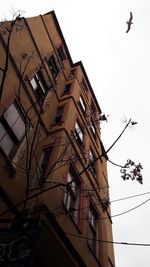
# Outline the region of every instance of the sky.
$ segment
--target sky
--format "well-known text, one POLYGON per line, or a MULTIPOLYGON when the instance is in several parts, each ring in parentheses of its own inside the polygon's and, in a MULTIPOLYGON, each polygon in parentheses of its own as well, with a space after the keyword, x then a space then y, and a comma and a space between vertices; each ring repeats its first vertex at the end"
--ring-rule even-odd
MULTIPOLYGON (((111 205, 113 225, 113 233, 114 241, 120 242, 143 243, 150 243, 150 232, 149 228, 150 222, 149 208, 150 204, 150 194, 113 202, 115 200, 127 197, 150 192, 150 171, 149 167, 150 127, 149 121, 150 107, 150 18, 149 14, 150 6, 150 0, 81 0, 38 0, 35 5, 35 0, 28 0, 24 1, 16 0, 5 0, 0 11, 0 18, 11 18, 12 11, 23 10, 25 17, 35 16, 41 14, 54 10, 58 20, 71 55, 74 62, 81 60, 84 66, 98 101, 103 112, 108 115, 108 122, 103 122, 101 126, 102 138, 106 150, 110 146, 120 133, 125 125, 124 121, 131 118, 139 123, 134 127, 129 127, 121 138, 109 153, 109 159, 116 163, 124 165, 127 159, 130 158, 137 163, 141 163, 143 167, 143 186, 135 181, 123 181, 120 177, 120 169, 108 163, 108 168, 111 205), (131 10, 133 14, 133 24, 131 30, 126 35, 127 23, 131 10), (129 211, 122 215, 120 214, 129 211)), ((116 267, 138 267, 149 266, 149 255, 150 247, 138 246, 114 245, 115 253, 116 267)))

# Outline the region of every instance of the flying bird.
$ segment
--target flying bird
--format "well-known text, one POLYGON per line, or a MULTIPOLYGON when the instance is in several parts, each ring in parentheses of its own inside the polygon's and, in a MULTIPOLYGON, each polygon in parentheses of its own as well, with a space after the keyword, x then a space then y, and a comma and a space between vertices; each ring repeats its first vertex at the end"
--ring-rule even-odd
POLYGON ((130 16, 129 21, 126 22, 128 26, 126 33, 128 33, 131 28, 132 23, 133 25, 132 19, 133 21, 133 17, 132 12, 130 12, 130 16))
POLYGON ((135 121, 131 121, 131 125, 134 125, 138 123, 135 121))

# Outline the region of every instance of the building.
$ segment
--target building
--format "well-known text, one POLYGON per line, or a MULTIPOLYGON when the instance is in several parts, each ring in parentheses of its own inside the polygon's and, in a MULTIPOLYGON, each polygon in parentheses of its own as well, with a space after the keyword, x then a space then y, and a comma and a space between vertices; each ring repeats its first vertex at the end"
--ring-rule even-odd
POLYGON ((100 137, 100 123, 102 113, 93 91, 82 62, 73 63, 54 11, 46 14, 31 18, 17 17, 12 22, 2 22, 0 27, 0 132, 0 243, 2 250, 0 257, 0 266, 17 266, 11 264, 19 264, 23 266, 59 266, 115 267, 114 258, 112 231, 112 224, 109 206, 107 168, 107 156, 100 137))

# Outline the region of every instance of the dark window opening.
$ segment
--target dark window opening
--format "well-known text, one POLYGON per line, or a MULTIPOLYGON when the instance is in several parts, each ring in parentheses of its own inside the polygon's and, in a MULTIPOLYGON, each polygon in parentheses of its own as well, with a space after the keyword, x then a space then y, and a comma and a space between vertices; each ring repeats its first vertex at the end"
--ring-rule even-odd
POLYGON ((96 166, 96 161, 95 160, 96 158, 93 152, 90 150, 89 155, 89 159, 90 169, 93 175, 96 176, 97 175, 96 166))
POLYGON ((45 93, 47 90, 47 84, 43 74, 41 70, 40 69, 37 73, 38 79, 39 79, 39 83, 40 83, 43 90, 45 93))
POLYGON ((48 173, 49 161, 50 163, 50 158, 52 151, 52 147, 48 147, 47 149, 43 150, 39 163, 39 165, 37 167, 37 171, 36 178, 33 182, 33 185, 37 185, 41 184, 45 181, 48 174, 47 171, 48 173))
POLYGON ((69 213, 76 223, 80 222, 79 221, 80 202, 80 193, 81 185, 80 181, 77 177, 77 174, 73 168, 74 167, 70 167, 69 170, 67 180, 68 186, 66 187, 67 191, 65 194, 64 201, 64 203, 69 213))
POLYGON ((62 63, 66 58, 66 55, 65 54, 62 46, 60 46, 57 50, 59 57, 62 63))
POLYGON ((57 124, 62 122, 62 119, 64 110, 64 106, 60 107, 59 106, 56 112, 55 121, 56 125, 57 124))
POLYGON ((72 69, 69 74, 68 77, 68 79, 72 79, 76 77, 76 69, 72 69))
POLYGON ((87 93, 88 89, 87 85, 84 79, 82 79, 81 85, 83 89, 84 89, 87 93))
POLYGON ((95 138, 96 133, 96 129, 94 123, 92 121, 90 127, 91 132, 95 138))
POLYGON ((71 83, 69 83, 65 85, 64 88, 63 94, 66 95, 64 94, 69 94, 70 93, 71 83))
POLYGON ((89 239, 88 244, 89 242, 90 247, 96 256, 98 257, 99 251, 99 242, 97 242, 98 236, 98 231, 99 233, 98 226, 98 215, 95 209, 92 204, 90 204, 89 213, 89 239))
POLYGON ((43 101, 46 95, 48 90, 46 82, 42 73, 41 70, 39 70, 30 81, 32 87, 40 102, 44 102, 43 101))
POLYGON ((91 104, 91 108, 92 114, 96 112, 96 108, 94 102, 92 100, 91 104))
POLYGON ((81 95, 80 97, 79 102, 80 109, 81 107, 82 112, 85 112, 86 111, 86 107, 83 99, 81 95))
POLYGON ((83 131, 78 122, 76 122, 74 131, 75 137, 76 141, 77 139, 78 144, 82 146, 83 144, 83 131))
POLYGON ((59 70, 54 57, 53 54, 48 60, 48 65, 51 71, 53 78, 56 78, 59 72, 59 70))

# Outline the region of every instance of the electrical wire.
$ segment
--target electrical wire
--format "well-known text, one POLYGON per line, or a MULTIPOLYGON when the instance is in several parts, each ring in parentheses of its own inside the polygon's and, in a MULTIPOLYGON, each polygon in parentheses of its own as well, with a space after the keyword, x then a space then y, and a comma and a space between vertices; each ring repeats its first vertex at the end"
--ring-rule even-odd
POLYGON ((111 203, 124 200, 132 198, 141 196, 145 195, 150 194, 150 192, 146 192, 144 193, 133 195, 126 197, 118 199, 112 200, 110 201, 111 203))
MULTIPOLYGON (((150 190, 149 192, 145 192, 140 194, 133 195, 122 198, 117 199, 113 200, 110 200, 110 203, 112 203, 128 199, 137 197, 145 195, 150 194, 150 190)), ((98 191, 108 189, 108 186, 103 187, 94 189, 90 188, 91 189, 82 189, 81 187, 80 191, 87 192, 92 192, 97 190, 98 191)), ((18 172, 24 174, 25 176, 26 172, 26 169, 19 165, 14 163, 15 162, 11 162, 16 165, 18 169, 19 168, 23 170, 22 171, 17 169, 18 172)), ((6 169, 11 170, 11 167, 3 165, 0 165, 0 167, 6 169)), ((29 174, 31 177, 35 179, 35 176, 31 174, 29 174)), ((48 179, 47 182, 49 182, 48 179)))
MULTIPOLYGON (((150 201, 150 198, 146 200, 140 204, 128 210, 121 213, 114 215, 109 216, 112 218, 123 215, 132 211, 140 207, 145 204, 149 201, 150 201)), ((105 219, 107 218, 103 218, 101 219, 105 219)))
POLYGON ((94 239, 87 237, 83 236, 67 232, 65 232, 65 234, 81 239, 89 240, 93 240, 97 242, 106 243, 118 245, 122 245, 135 246, 139 246, 150 247, 150 243, 142 243, 126 242, 112 241, 108 240, 94 239))
MULTIPOLYGON (((103 220, 108 219, 120 216, 128 213, 140 207, 145 204, 149 201, 150 201, 150 199, 148 199, 146 200, 140 204, 130 209, 129 209, 126 211, 113 215, 112 215, 105 217, 101 217, 98 219, 103 220)), ((89 220, 88 219, 87 217, 77 217, 76 215, 75 219, 85 220, 89 220)), ((74 210, 70 212, 70 214, 75 211, 80 210, 85 208, 81 208, 79 209, 74 209, 74 210)), ((90 207, 85 207, 86 209, 90 207)))

